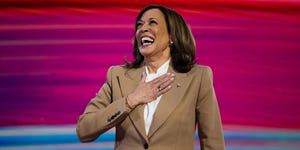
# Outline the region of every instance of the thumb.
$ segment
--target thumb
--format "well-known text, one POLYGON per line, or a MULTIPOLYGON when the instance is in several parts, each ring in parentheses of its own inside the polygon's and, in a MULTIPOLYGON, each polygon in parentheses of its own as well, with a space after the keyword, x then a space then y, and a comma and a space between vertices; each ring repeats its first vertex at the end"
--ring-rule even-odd
POLYGON ((142 82, 146 82, 146 80, 147 74, 144 72, 142 72, 141 77, 142 79, 141 80, 142 82))

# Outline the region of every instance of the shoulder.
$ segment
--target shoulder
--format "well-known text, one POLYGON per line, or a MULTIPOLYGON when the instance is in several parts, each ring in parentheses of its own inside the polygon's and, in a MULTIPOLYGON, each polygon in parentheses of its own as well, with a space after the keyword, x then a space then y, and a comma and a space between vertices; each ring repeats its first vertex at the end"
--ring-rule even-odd
POLYGON ((119 65, 117 66, 110 66, 107 72, 107 79, 110 79, 115 76, 118 76, 125 73, 127 71, 125 70, 129 70, 124 66, 126 65, 119 65))
POLYGON ((107 75, 112 77, 113 76, 124 76, 133 75, 137 73, 142 67, 138 68, 128 68, 124 65, 120 65, 116 66, 111 66, 108 70, 108 71, 107 75))
POLYGON ((211 67, 197 64, 195 64, 191 70, 190 69, 189 74, 204 74, 202 73, 208 74, 206 73, 211 74, 212 74, 212 70, 211 67))
POLYGON ((188 72, 188 76, 193 77, 191 78, 197 79, 201 81, 205 80, 208 81, 213 81, 213 72, 211 68, 212 67, 201 65, 195 64, 192 69, 188 72))
POLYGON ((113 72, 115 73, 118 72, 116 73, 121 72, 126 72, 128 69, 124 66, 126 65, 116 65, 118 66, 113 66, 109 67, 108 71, 109 73, 113 72))

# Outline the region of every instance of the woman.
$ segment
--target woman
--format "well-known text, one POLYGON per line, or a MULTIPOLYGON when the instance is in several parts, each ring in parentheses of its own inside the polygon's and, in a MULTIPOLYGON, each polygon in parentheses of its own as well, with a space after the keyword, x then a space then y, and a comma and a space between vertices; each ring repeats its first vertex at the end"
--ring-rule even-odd
POLYGON ((211 68, 195 64, 195 45, 193 37, 183 18, 173 10, 162 6, 148 6, 141 11, 137 17, 135 27, 134 56, 135 60, 131 62, 126 61, 126 66, 115 66, 110 68, 107 75, 107 81, 102 87, 94 99, 91 100, 82 116, 78 119, 77 132, 80 141, 85 142, 93 141, 100 135, 113 127, 116 127, 116 136, 115 149, 120 150, 138 150, 142 149, 161 150, 194 150, 194 135, 196 124, 198 127, 198 131, 201 148, 203 150, 220 150, 224 149, 224 141, 219 111, 213 87, 211 68))

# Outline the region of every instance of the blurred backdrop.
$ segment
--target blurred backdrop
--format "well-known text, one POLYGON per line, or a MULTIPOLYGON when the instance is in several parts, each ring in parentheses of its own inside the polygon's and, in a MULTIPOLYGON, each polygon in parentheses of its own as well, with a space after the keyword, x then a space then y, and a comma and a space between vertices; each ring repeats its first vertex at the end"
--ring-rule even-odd
MULTIPOLYGON (((86 105, 104 83, 107 70, 110 66, 124 64, 123 57, 132 60, 132 41, 134 37, 134 25, 135 17, 141 9, 149 4, 160 4, 173 8, 182 15, 189 25, 195 38, 197 47, 197 63, 204 65, 209 65, 214 71, 214 84, 220 108, 224 129, 227 149, 232 150, 284 150, 300 150, 300 69, 300 1, 294 0, 231 0, 227 1, 213 0, 158 1, 104 0, 92 0, 88 1, 72 0, 54 0, 50 1, 34 0, 1 0, 0 6, 0 149, 113 149, 114 129, 99 138, 96 142, 88 144, 80 144, 77 139, 74 128, 78 117, 84 110, 86 105)), ((195 139, 195 146, 199 144, 195 139)))

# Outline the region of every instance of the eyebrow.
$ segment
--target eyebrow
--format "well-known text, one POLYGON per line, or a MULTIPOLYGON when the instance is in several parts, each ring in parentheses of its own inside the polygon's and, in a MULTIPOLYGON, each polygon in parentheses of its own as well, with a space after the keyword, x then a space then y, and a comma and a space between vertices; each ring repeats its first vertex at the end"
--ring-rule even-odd
MULTIPOLYGON (((156 18, 150 18, 147 20, 159 20, 156 18)), ((141 21, 144 22, 143 20, 139 19, 137 22, 141 21)))
POLYGON ((156 18, 150 18, 147 20, 159 20, 156 18))

